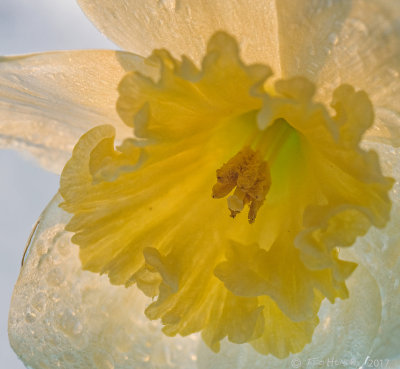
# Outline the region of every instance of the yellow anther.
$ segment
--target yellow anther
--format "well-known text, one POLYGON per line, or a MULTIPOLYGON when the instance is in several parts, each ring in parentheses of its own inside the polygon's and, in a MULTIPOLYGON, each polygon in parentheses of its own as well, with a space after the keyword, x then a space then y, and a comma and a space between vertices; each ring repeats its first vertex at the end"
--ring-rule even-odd
POLYGON ((270 171, 267 162, 263 160, 259 152, 252 149, 246 146, 219 169, 217 171, 217 182, 213 187, 212 192, 213 198, 221 198, 226 196, 236 187, 234 192, 227 200, 229 209, 233 218, 242 211, 245 205, 249 203, 249 208, 248 220, 250 224, 254 222, 258 211, 263 203, 271 185, 270 171))

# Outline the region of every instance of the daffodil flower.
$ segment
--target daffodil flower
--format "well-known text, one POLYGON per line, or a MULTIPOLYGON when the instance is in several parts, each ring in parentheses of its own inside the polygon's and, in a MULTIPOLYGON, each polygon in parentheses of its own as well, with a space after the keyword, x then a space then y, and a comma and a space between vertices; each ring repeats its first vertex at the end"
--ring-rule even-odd
POLYGON ((394 365, 399 352, 399 298, 398 166, 399 118, 395 103, 400 94, 400 39, 398 27, 399 5, 389 1, 216 1, 208 3, 201 1, 81 1, 81 6, 100 29, 129 52, 86 51, 36 55, 1 60, 1 94, 3 121, 0 138, 15 147, 29 148, 45 166, 57 170, 70 154, 74 142, 83 132, 61 174, 60 189, 39 220, 13 296, 9 321, 10 342, 18 355, 31 368, 277 368, 329 366, 330 359, 349 369, 377 365, 394 365))

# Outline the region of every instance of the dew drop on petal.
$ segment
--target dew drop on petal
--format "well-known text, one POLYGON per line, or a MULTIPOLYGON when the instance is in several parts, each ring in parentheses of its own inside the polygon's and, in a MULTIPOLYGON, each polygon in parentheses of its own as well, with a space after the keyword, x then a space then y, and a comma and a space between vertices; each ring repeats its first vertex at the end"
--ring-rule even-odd
POLYGON ((179 0, 159 0, 159 4, 167 10, 169 11, 173 11, 177 10, 179 6, 178 1, 179 0))
POLYGON ((29 323, 33 323, 36 319, 36 314, 29 309, 28 309, 25 315, 25 320, 29 323))
POLYGON ((67 237, 64 235, 57 240, 56 244, 58 253, 63 256, 67 256, 70 253, 71 249, 71 245, 69 241, 69 237, 67 237))
POLYGON ((337 45, 339 41, 338 35, 334 33, 331 33, 328 38, 329 38, 330 43, 333 45, 337 45))
POLYGON ((59 312, 56 313, 57 327, 67 335, 72 336, 77 335, 81 333, 83 328, 81 323, 77 316, 71 311, 71 310, 67 309, 66 310, 59 312))
POLYGON ((31 305, 36 311, 41 312, 44 310, 46 303, 47 297, 45 293, 43 292, 39 292, 35 295, 34 295, 31 301, 31 305))
POLYGON ((114 369, 114 361, 112 356, 106 352, 101 350, 100 350, 93 352, 93 361, 96 366, 97 369, 114 369))
POLYGON ((348 20, 349 23, 353 29, 366 35, 368 35, 368 28, 364 22, 357 18, 352 18, 348 20))
POLYGON ((45 255, 47 253, 48 249, 48 247, 46 243, 42 241, 43 242, 38 242, 36 249, 37 256, 38 255, 45 255))
POLYGON ((64 282, 65 276, 63 272, 60 268, 55 268, 51 270, 50 271, 47 275, 47 282, 50 284, 48 285, 57 286, 64 282))

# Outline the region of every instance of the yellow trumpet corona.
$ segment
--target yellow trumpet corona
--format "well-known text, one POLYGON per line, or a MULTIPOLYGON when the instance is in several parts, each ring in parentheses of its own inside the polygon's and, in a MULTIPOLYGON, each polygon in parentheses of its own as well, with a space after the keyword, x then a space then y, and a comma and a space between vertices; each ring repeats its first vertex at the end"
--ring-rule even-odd
POLYGON ((60 192, 64 200, 62 208, 73 215, 66 229, 74 233, 72 241, 80 246, 80 256, 84 270, 108 274, 112 283, 129 286, 135 282, 146 295, 156 298, 145 310, 149 319, 161 319, 166 335, 186 335, 201 331, 204 340, 216 352, 224 336, 236 343, 249 342, 260 353, 283 357, 302 350, 311 339, 318 322, 318 310, 323 299, 347 298, 348 294, 345 281, 357 265, 339 258, 338 247, 349 247, 372 226, 383 227, 388 220, 391 204, 388 194, 394 180, 382 176, 377 153, 359 148, 362 134, 373 124, 373 109, 366 93, 345 85, 338 86, 333 95, 331 109, 313 101, 314 85, 305 78, 298 77, 270 82, 271 69, 262 65, 246 65, 241 61, 236 41, 226 33, 218 32, 210 39, 200 70, 185 57, 180 62, 164 50, 155 51, 148 61, 159 66, 159 78, 155 80, 138 72, 129 72, 120 83, 117 110, 123 121, 134 130, 131 137, 115 148, 115 132, 111 126, 98 126, 82 136, 62 174, 60 192), (218 199, 226 196, 231 218, 226 210, 226 203, 218 199), (249 206, 248 216, 241 214, 249 206))

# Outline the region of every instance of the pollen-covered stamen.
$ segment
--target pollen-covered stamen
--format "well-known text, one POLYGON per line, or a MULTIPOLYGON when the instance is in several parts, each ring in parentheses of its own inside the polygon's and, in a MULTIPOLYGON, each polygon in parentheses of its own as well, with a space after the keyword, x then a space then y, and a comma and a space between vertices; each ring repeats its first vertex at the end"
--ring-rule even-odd
POLYGON ((212 192, 213 198, 221 198, 226 196, 236 187, 234 192, 227 200, 229 209, 233 218, 242 211, 245 205, 249 203, 249 209, 248 220, 250 224, 254 222, 258 211, 263 203, 271 185, 270 171, 267 162, 262 159, 261 154, 257 151, 253 151, 250 147, 246 146, 219 169, 217 171, 217 182, 213 187, 212 192))

